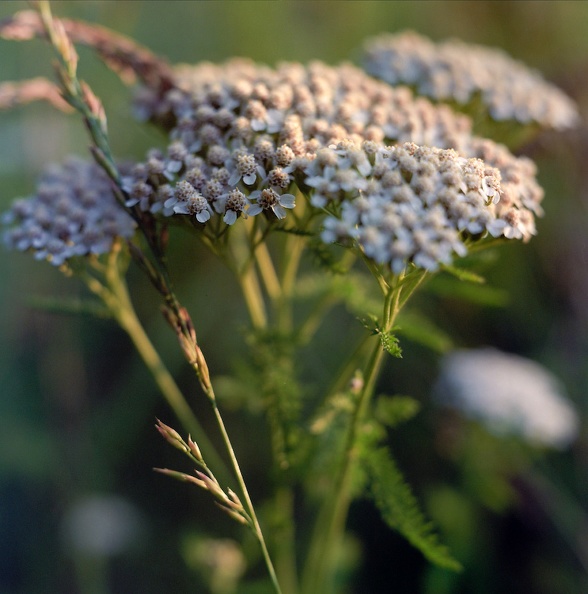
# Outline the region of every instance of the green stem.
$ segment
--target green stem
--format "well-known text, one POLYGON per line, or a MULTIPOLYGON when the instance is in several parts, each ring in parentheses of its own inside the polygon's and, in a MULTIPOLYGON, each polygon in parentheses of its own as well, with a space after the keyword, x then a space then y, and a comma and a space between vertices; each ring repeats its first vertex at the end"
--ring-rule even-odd
POLYGON ((298 579, 296 561, 296 552, 295 548, 296 535, 294 519, 294 495, 291 486, 282 486, 277 489, 274 501, 275 508, 277 515, 275 539, 275 552, 276 566, 284 594, 294 594, 298 592, 298 579))
POLYGON ((262 279, 268 295, 272 301, 276 301, 280 299, 282 295, 282 288, 274 267, 269 251, 265 243, 260 243, 255 249, 255 256, 260 273, 262 279))
MULTIPOLYGON (((318 592, 328 594, 333 586, 330 582, 336 560, 336 553, 344 534, 345 524, 352 498, 352 471, 357 458, 357 439, 365 417, 376 383, 385 353, 379 340, 371 353, 364 372, 364 384, 348 428, 343 451, 343 458, 330 496, 325 499, 318 516, 309 548, 303 580, 303 592, 307 594, 318 592)), ((389 333, 401 308, 425 277, 424 273, 413 272, 414 276, 398 277, 386 294, 380 329, 382 333, 389 333)))
POLYGON ((247 264, 246 268, 237 275, 238 279, 245 302, 252 324, 255 329, 267 328, 267 315, 265 309, 264 301, 255 270, 252 264, 247 264))
POLYGON ((251 499, 236 456, 223 420, 213 395, 211 400, 215 417, 223 439, 230 457, 234 472, 245 500, 262 552, 269 575, 275 590, 277 594, 282 594, 282 593, 272 561, 251 499))
MULTIPOLYGON (((249 250, 252 258, 245 268, 245 274, 238 276, 253 327, 257 329, 267 329, 271 319, 280 333, 284 335, 292 331, 292 293, 300 259, 304 246, 299 237, 289 236, 284 245, 284 274, 278 275, 266 244, 259 240, 259 232, 253 228, 250 238, 249 250), (266 305, 257 278, 253 263, 257 264, 257 269, 265 287, 271 309, 271 318, 266 313, 266 305)), ((274 523, 274 536, 276 559, 276 566, 279 571, 281 585, 288 594, 293 594, 298 591, 295 546, 295 533, 293 515, 293 493, 290 486, 281 484, 274 496, 275 519, 274 523)), ((278 476, 288 465, 285 449, 285 437, 278 393, 269 397, 267 415, 271 436, 274 463, 278 476)), ((283 357, 284 353, 276 353, 276 357, 283 357)))

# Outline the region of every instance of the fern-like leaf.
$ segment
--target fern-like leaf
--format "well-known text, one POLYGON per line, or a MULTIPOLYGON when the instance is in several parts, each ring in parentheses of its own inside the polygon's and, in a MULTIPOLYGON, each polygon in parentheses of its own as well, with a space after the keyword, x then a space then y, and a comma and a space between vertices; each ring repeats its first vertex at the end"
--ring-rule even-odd
POLYGON ((383 348, 387 353, 396 358, 402 358, 402 350, 400 346, 399 341, 395 334, 392 332, 397 329, 393 327, 393 331, 387 332, 379 331, 380 340, 383 348))
POLYGON ((367 475, 370 495, 380 512, 385 522, 392 528, 396 530, 414 546, 420 550, 429 561, 440 567, 457 571, 461 570, 461 565, 451 555, 446 546, 440 543, 431 523, 425 519, 416 499, 398 467, 385 447, 370 451, 364 460, 365 470, 367 475))

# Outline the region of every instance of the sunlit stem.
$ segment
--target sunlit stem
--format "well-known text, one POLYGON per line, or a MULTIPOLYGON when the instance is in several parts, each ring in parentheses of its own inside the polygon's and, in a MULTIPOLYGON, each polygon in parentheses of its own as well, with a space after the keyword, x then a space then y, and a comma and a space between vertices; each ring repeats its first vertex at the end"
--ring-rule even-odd
POLYGON ((245 501, 249 515, 252 521, 254 531, 259 542, 267 569, 276 594, 282 594, 274 566, 271 559, 268 548, 250 496, 237 458, 227 431, 221 414, 216 404, 216 399, 211 385, 207 395, 211 401, 217 424, 231 461, 232 467, 245 501))
POLYGON ((267 327, 267 317, 260 285, 254 267, 249 263, 244 271, 242 271, 238 278, 248 311, 251 320, 254 328, 258 329, 267 327))
POLYGON ((262 280, 270 300, 275 301, 279 300, 282 295, 282 287, 279 280, 266 243, 260 243, 255 249, 255 256, 260 274, 262 280))

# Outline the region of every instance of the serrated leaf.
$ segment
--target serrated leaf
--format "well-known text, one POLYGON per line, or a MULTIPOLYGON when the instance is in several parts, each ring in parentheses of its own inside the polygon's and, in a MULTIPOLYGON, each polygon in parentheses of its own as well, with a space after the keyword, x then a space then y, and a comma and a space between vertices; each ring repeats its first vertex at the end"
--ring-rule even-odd
POLYGON ((461 564, 453 558, 445 545, 441 544, 431 522, 426 520, 412 491, 386 448, 380 448, 369 452, 363 461, 367 475, 370 495, 388 526, 396 530, 414 546, 431 562, 438 566, 455 571, 461 570, 461 564))
POLYGON ((374 413, 376 420, 390 428, 394 427, 413 418, 420 410, 420 403, 415 399, 409 396, 395 395, 397 396, 386 396, 382 395, 376 401, 374 413))
POLYGON ((392 356, 396 358, 402 358, 402 352, 401 348, 399 344, 399 340, 393 332, 381 332, 380 330, 379 334, 381 343, 383 348, 387 352, 392 356))
POLYGON ((429 348, 436 352, 443 354, 453 349, 454 347, 452 339, 442 330, 438 327, 428 318, 416 312, 402 311, 398 319, 399 325, 397 331, 405 337, 414 342, 420 344, 429 348))

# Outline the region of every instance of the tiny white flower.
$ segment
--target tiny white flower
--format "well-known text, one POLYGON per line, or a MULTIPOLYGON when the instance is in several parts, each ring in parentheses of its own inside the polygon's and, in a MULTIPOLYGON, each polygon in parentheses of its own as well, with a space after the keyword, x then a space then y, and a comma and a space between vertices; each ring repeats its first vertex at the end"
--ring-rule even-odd
POLYGON ((254 216, 260 213, 264 210, 271 210, 279 220, 286 217, 286 209, 293 209, 295 206, 295 196, 291 194, 279 194, 271 188, 255 191, 250 194, 250 198, 258 201, 248 209, 248 214, 254 216))

